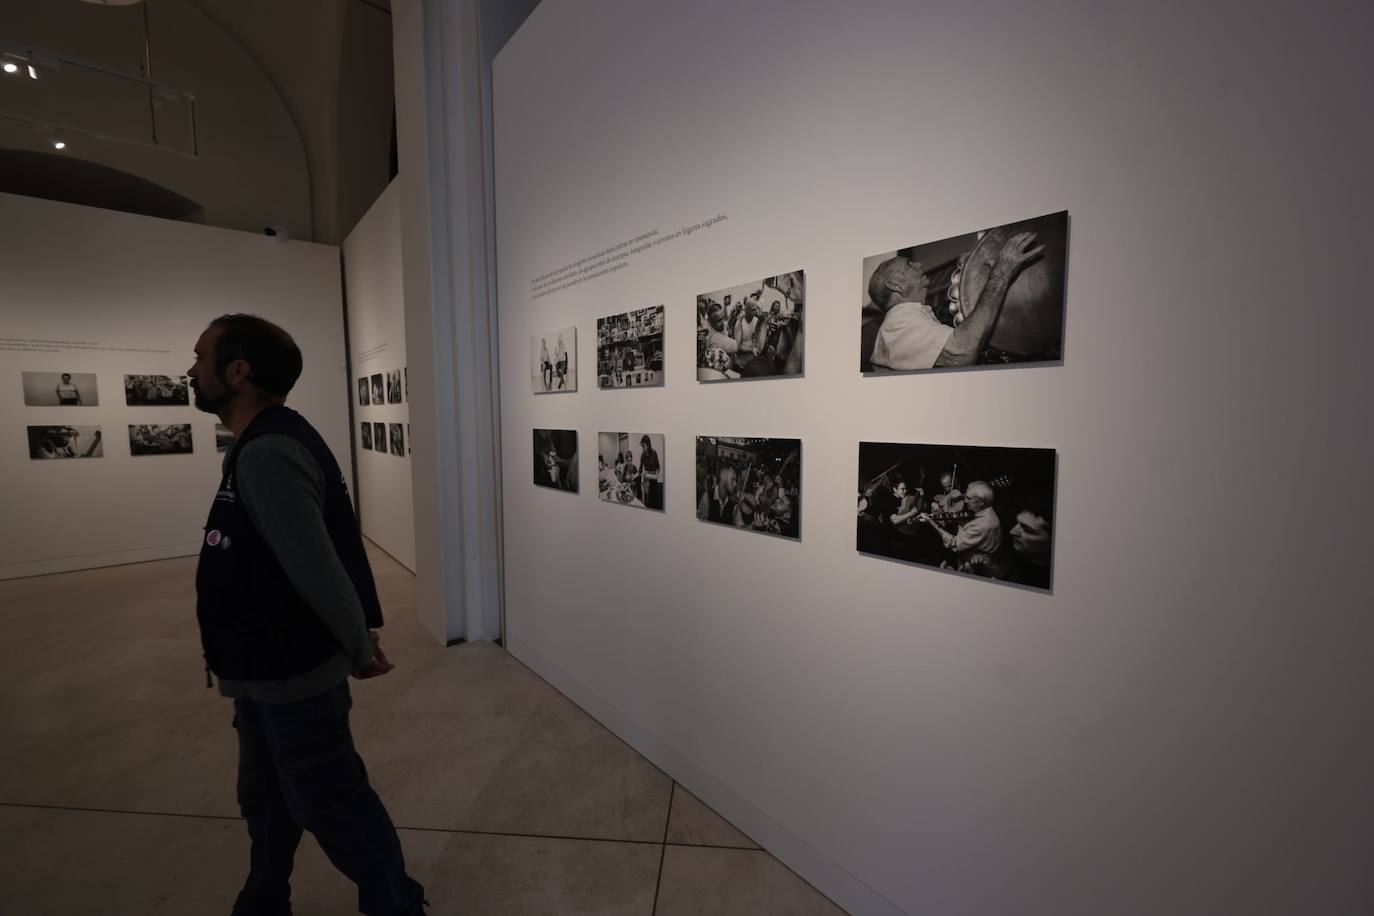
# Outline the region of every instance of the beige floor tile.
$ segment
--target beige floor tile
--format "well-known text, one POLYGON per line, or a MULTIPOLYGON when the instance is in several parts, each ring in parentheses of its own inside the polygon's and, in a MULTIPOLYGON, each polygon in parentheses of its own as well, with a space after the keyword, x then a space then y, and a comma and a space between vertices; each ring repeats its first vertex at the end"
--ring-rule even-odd
POLYGON ((757 851, 685 846, 668 846, 665 851, 656 916, 843 916, 844 911, 766 853, 757 851))
POLYGON ((531 717, 516 744, 494 774, 470 810, 464 826, 468 829, 500 832, 661 842, 666 822, 671 784, 667 776, 589 716, 574 717, 561 714, 531 717))
POLYGON ((681 785, 676 785, 674 789, 667 835, 668 842, 678 844, 748 848, 755 849, 760 848, 745 835, 681 785))

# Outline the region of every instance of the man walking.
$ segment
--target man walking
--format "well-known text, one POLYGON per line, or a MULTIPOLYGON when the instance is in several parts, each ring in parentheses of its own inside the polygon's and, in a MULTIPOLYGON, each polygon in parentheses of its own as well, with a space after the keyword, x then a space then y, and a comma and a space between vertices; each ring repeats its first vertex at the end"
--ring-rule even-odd
POLYGON ((381 609, 344 478, 326 443, 305 419, 283 404, 302 370, 301 351, 285 330, 254 315, 227 315, 213 321, 195 344, 196 362, 188 373, 198 409, 216 414, 235 437, 205 529, 197 575, 197 613, 208 672, 218 676, 221 695, 233 698, 239 742, 238 800, 251 838, 250 870, 231 916, 289 916, 293 858, 303 830, 310 830, 335 866, 359 886, 359 910, 368 916, 415 916, 422 913, 423 888, 406 874, 401 845, 387 811, 371 787, 347 725, 351 700, 347 679, 375 677, 392 670, 371 629, 382 626, 381 609))

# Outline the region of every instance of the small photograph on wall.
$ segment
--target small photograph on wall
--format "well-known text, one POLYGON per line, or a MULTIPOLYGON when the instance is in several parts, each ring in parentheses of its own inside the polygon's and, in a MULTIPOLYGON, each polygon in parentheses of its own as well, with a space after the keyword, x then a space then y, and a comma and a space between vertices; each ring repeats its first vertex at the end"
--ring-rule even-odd
POLYGON ((1055 497, 1056 453, 1054 449, 860 442, 857 502, 857 544, 858 552, 1048 590, 1052 580, 1052 535, 1055 497))
POLYGON ((875 255, 863 260, 860 372, 875 374, 961 367, 1061 361, 1063 348, 1068 227, 1067 210, 967 234, 875 255))
POLYGON ((530 364, 533 392, 537 394, 545 393, 576 392, 577 385, 576 327, 570 326, 537 334, 530 336, 530 364))
POLYGON ((234 437, 230 430, 224 424, 215 423, 216 450, 221 453, 226 452, 231 448, 234 442, 234 437))
POLYGON ((604 501, 660 511, 664 509, 664 435, 660 433, 614 432, 600 432, 598 436, 598 496, 604 501))
POLYGON ((25 372, 21 373, 25 406, 99 406, 97 376, 93 373, 63 371, 55 372, 25 372))
POLYGON ((358 386, 358 400, 359 406, 370 406, 371 401, 370 396, 370 385, 367 377, 362 377, 357 380, 358 386))
POLYGON ((389 423, 390 443, 390 451, 392 455, 402 457, 406 454, 405 450, 404 429, 403 424, 399 423, 389 423))
POLYGON ((660 305, 597 319, 597 332, 598 387, 603 389, 659 386, 663 385, 663 349, 665 318, 665 306, 660 305))
POLYGON ((132 424, 128 426, 130 451, 133 456, 182 454, 189 454, 193 452, 192 428, 190 424, 132 424))
POLYGON ((404 398, 407 403, 409 402, 408 373, 408 367, 403 367, 404 393, 404 398))
POLYGON ((189 406, 188 378, 184 377, 161 375, 124 375, 124 382, 126 406, 189 406))
POLYGON ((385 454, 387 450, 387 433, 386 424, 382 422, 373 422, 373 435, 374 449, 385 454))
POLYGON ((696 491, 698 520, 795 539, 800 539, 801 509, 801 440, 787 438, 696 437, 696 491))
POLYGON ((35 460, 103 457, 102 433, 100 426, 61 426, 31 426, 27 427, 30 458, 35 460))
POLYGON ((577 493, 578 489, 578 466, 577 431, 571 430, 533 429, 533 477, 535 485, 577 493))
POLYGON ((368 450, 373 450, 373 428, 371 422, 362 422, 360 425, 360 442, 361 448, 368 450))
POLYGON ((383 376, 380 372, 370 376, 371 384, 371 401, 373 405, 382 405, 386 403, 384 391, 384 385, 383 376))
POLYGON ((699 382, 803 375, 805 280, 802 270, 697 295, 697 377, 699 382))
POLYGON ((399 404, 403 402, 402 373, 400 369, 395 369, 388 372, 386 376, 386 402, 389 404, 399 404))
POLYGON ((413 442, 410 423, 406 422, 406 429, 407 453, 408 457, 413 451, 413 442))

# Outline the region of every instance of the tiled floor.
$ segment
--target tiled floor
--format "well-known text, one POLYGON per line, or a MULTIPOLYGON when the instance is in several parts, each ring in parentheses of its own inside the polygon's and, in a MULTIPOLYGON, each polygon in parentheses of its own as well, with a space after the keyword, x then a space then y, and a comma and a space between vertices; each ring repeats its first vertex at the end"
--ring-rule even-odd
MULTIPOLYGON (((375 785, 399 827, 411 872, 426 886, 433 915, 608 916, 834 916, 843 912, 497 646, 481 643, 438 649, 414 621, 412 576, 380 552, 371 552, 388 617, 383 640, 398 669, 386 678, 353 683, 355 736, 375 785)), ((228 702, 205 688, 193 611, 193 560, 175 560, 0 583, 0 617, 6 638, 6 688, 0 692, 0 884, 5 914, 226 915, 246 866, 248 843, 234 797, 235 745, 228 702)), ((294 895, 296 916, 356 913, 354 890, 307 837, 299 853, 294 895)))

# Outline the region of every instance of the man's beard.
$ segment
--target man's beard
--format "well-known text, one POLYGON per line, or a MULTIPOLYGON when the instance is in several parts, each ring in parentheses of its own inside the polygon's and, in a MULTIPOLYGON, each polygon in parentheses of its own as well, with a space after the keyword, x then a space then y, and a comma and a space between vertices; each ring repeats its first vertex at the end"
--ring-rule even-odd
POLYGON ((194 406, 198 409, 205 412, 218 415, 223 408, 227 406, 232 399, 232 394, 226 390, 220 397, 212 398, 201 390, 198 386, 192 385, 193 399, 194 406))

